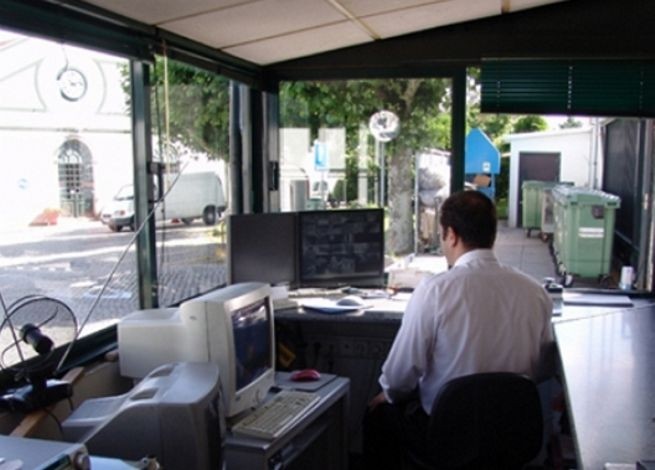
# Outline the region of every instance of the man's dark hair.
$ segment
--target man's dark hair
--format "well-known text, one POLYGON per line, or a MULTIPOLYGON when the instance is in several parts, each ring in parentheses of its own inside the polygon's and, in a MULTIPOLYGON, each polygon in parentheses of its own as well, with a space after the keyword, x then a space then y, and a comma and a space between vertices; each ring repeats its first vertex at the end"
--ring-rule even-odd
POLYGON ((451 228, 462 240, 468 248, 492 248, 495 240, 497 227, 496 209, 492 200, 478 191, 460 191, 453 194, 445 200, 440 209, 440 216, 439 221, 444 230, 451 228))

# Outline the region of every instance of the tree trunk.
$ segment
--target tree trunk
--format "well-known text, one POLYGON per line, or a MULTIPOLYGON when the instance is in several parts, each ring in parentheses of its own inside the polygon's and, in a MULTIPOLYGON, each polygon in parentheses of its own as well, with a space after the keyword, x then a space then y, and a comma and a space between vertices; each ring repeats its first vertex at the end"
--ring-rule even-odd
POLYGON ((393 255, 404 255, 413 251, 414 247, 413 213, 412 198, 414 185, 413 180, 413 161, 411 149, 398 147, 396 152, 390 159, 388 167, 388 201, 390 225, 387 240, 387 247, 393 255))

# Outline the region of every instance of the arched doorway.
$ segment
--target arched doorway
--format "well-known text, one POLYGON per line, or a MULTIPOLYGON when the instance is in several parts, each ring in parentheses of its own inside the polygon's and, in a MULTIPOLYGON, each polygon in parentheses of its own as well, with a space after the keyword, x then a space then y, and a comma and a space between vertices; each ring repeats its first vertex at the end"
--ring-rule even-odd
POLYGON ((94 197, 93 170, 91 152, 85 144, 76 139, 68 139, 60 148, 58 154, 58 168, 60 199, 60 205, 63 215, 71 217, 94 216, 94 197))

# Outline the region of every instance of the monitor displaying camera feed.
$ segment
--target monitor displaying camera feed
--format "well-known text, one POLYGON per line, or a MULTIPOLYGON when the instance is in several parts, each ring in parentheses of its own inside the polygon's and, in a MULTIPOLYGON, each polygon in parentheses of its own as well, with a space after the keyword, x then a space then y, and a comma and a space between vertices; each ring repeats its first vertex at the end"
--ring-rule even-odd
POLYGON ((299 279, 301 286, 333 287, 346 286, 369 287, 384 287, 384 230, 383 226, 384 214, 382 209, 361 209, 356 210, 312 211, 298 213, 299 245, 299 279))

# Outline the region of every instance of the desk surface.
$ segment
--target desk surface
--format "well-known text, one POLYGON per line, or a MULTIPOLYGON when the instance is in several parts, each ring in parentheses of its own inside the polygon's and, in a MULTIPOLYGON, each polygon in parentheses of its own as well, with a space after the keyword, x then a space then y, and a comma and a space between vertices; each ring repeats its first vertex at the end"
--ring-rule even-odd
MULTIPOLYGON (((305 321, 369 322, 381 322, 400 323, 411 293, 401 293, 387 298, 364 298, 368 308, 346 313, 322 313, 301 307, 304 297, 294 296, 293 300, 300 305, 296 307, 276 310, 275 315, 280 318, 305 321)), ((561 294, 553 297, 553 323, 575 320, 622 311, 625 307, 613 305, 577 305, 563 304, 561 294)), ((640 295, 638 296, 630 296, 635 307, 650 305, 655 299, 640 295)), ((324 296, 328 298, 336 298, 345 294, 333 294, 324 296)), ((613 291, 613 294, 627 294, 623 292, 613 291)), ((612 292, 607 294, 608 298, 612 298, 612 292)))
POLYGON ((655 383, 655 306, 648 305, 611 312, 605 312, 575 321, 560 322, 555 324, 555 333, 561 360, 566 396, 570 412, 578 462, 583 469, 602 469, 606 462, 634 464, 639 459, 655 459, 655 402, 653 393, 655 383))

